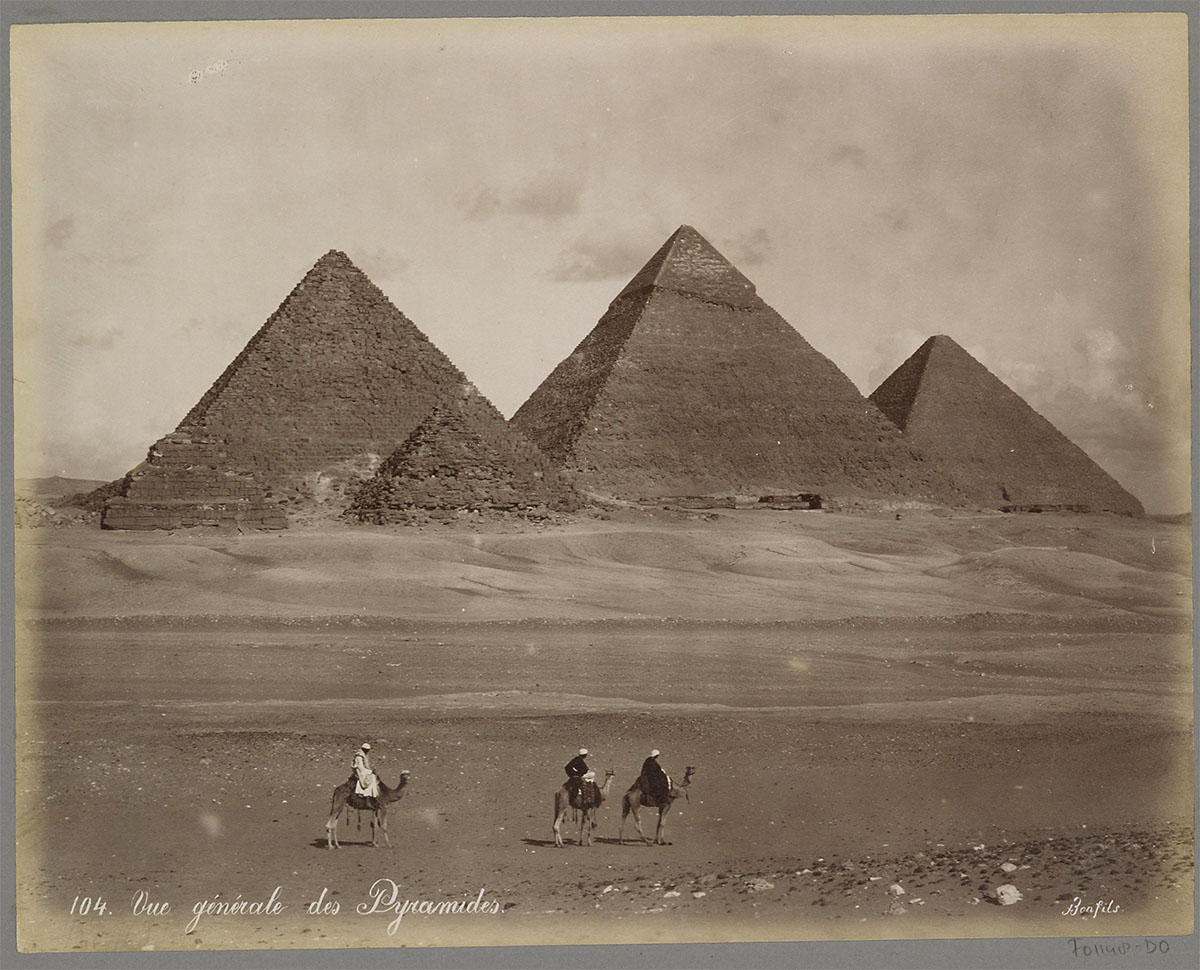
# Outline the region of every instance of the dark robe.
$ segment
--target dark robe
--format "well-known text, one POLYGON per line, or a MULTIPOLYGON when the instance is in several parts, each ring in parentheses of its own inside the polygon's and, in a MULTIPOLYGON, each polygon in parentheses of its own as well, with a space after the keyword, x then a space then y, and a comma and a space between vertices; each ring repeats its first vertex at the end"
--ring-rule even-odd
POLYGON ((582 776, 588 772, 588 766, 582 755, 578 755, 566 765, 564 769, 568 777, 567 787, 569 791, 573 796, 579 793, 581 789, 581 782, 582 776))
POLYGON ((669 783, 666 773, 659 764, 656 758, 650 757, 645 760, 641 769, 641 777, 645 784, 647 793, 658 798, 665 798, 669 791, 669 783))

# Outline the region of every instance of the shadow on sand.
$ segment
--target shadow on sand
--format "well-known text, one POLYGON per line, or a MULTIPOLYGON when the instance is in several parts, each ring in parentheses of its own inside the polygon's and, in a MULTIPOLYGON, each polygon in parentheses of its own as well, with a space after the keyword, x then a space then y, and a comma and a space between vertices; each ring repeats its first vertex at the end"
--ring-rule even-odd
MULTIPOLYGON (((637 836, 632 839, 627 838, 622 844, 617 838, 594 836, 592 840, 593 844, 620 845, 636 845, 642 842, 637 836)), ((521 840, 523 844, 539 847, 552 847, 556 844, 552 839, 548 840, 525 838, 521 840)), ((566 845, 578 847, 577 837, 569 837, 564 833, 564 841, 566 845)))
MULTIPOLYGON (((385 849, 388 848, 382 841, 377 846, 373 846, 369 840, 360 840, 356 841, 339 838, 338 842, 341 847, 349 847, 354 846, 385 849)), ((328 843, 326 838, 323 836, 313 839, 310 843, 310 847, 324 849, 328 848, 328 843)))

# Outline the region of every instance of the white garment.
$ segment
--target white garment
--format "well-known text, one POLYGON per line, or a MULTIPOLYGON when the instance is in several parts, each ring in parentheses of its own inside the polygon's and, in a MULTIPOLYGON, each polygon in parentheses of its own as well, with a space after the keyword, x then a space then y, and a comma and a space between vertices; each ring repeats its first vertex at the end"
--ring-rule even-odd
POLYGON ((361 750, 354 756, 353 769, 357 779, 354 793, 362 796, 376 798, 379 794, 378 779, 371 767, 367 753, 361 750))

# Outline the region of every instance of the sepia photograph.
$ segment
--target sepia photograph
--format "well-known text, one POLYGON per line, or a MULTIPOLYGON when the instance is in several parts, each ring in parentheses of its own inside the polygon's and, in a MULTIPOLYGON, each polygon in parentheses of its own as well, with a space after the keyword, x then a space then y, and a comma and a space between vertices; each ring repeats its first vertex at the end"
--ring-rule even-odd
POLYGON ((507 946, 1039 939, 1077 965, 1171 966, 1196 940, 1188 19, 1186 12, 803 15, 497 16, 470 16, 178 19, 11 24, 9 38, 12 179, 13 659, 15 948, 19 955, 315 951, 507 946))

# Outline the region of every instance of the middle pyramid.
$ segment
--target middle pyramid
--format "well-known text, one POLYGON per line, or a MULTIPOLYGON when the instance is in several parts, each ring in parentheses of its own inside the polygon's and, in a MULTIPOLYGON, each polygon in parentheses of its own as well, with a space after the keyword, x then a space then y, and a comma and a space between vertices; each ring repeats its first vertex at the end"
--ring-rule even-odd
POLYGON ((830 498, 900 498, 956 503, 960 496, 942 468, 924 458, 829 359, 820 353, 756 294, 754 285, 692 227, 679 227, 615 298, 595 328, 545 380, 510 420, 516 427, 570 472, 579 486, 597 495, 631 500, 681 495, 760 495, 784 492, 815 492, 830 498))

